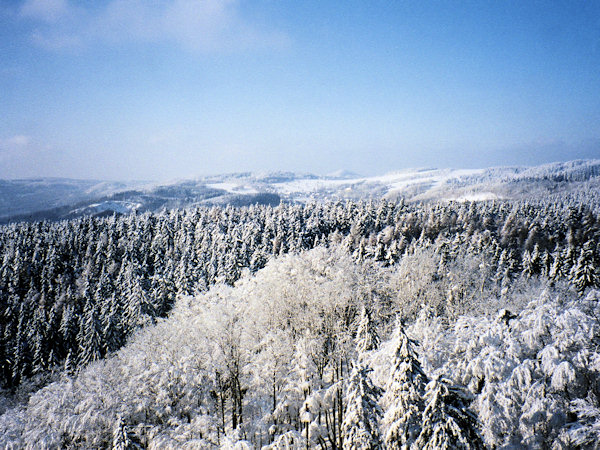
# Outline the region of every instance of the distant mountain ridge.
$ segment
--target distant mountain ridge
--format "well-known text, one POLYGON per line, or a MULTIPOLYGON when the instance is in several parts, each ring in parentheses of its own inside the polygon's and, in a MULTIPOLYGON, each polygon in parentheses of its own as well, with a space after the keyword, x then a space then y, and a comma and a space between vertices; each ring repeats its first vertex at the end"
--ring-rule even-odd
POLYGON ((120 182, 96 180, 84 180, 61 178, 40 178, 5 180, 0 180, 0 220, 15 216, 30 214, 37 211, 47 210, 88 201, 92 201, 97 198, 110 195, 124 191, 130 188, 143 185, 143 182, 120 182))
POLYGON ((375 199, 382 198, 393 200, 403 198, 408 201, 446 200, 451 201, 481 201, 499 199, 515 199, 543 196, 583 189, 600 189, 600 160, 576 160, 529 167, 496 167, 481 169, 409 169, 378 176, 363 177, 349 171, 341 170, 325 176, 289 172, 235 173, 208 176, 162 184, 146 182, 112 182, 96 180, 77 180, 57 178, 42 178, 15 180, 0 180, 0 222, 67 219, 88 215, 128 214, 132 212, 159 211, 165 209, 228 204, 239 206, 258 204, 276 205, 282 202, 301 203, 314 201, 375 199))

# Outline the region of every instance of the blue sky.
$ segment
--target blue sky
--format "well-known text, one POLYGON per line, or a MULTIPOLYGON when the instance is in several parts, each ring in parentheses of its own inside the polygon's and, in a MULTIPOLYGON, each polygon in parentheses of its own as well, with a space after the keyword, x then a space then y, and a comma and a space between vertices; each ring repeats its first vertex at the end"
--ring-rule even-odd
POLYGON ((537 2, 523 1, 347 1, 341 2, 269 0, 107 0, 92 2, 69 0, 28 0, 0 2, 0 177, 63 176, 81 178, 162 180, 233 171, 291 170, 325 173, 344 168, 367 175, 412 167, 480 167, 496 165, 536 164, 552 161, 600 157, 600 1, 537 2))

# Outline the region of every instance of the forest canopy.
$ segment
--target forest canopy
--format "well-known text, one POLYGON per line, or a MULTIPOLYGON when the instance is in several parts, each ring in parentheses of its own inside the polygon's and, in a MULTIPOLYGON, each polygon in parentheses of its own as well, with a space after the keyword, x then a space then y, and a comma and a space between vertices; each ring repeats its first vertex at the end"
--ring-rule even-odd
POLYGON ((82 448, 99 447, 201 448, 224 446, 345 448, 456 447, 544 446, 550 443, 558 448, 584 447, 599 438, 598 381, 599 293, 599 207, 593 193, 533 201, 440 203, 373 202, 202 208, 151 214, 8 225, 0 228, 2 322, 0 372, 4 392, 0 425, 2 446, 82 448))

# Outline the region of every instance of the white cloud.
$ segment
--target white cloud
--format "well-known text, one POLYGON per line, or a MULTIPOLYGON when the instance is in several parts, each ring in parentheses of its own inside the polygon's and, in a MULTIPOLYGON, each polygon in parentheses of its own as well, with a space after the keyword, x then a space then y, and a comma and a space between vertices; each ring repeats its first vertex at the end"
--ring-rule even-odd
POLYGON ((26 162, 31 155, 32 151, 31 146, 32 139, 28 136, 22 135, 16 135, 4 139, 0 138, 0 163, 3 174, 8 169, 12 169, 16 166, 26 164, 26 162))
POLYGON ((28 146, 32 139, 28 136, 22 135, 16 135, 11 137, 10 137, 0 141, 0 145, 4 148, 8 148, 23 147, 28 146))
POLYGON ((61 34, 55 33, 48 34, 37 30, 31 34, 32 41, 37 45, 48 50, 56 51, 67 48, 81 47, 83 43, 80 37, 76 35, 61 34))
POLYGON ((21 9, 21 16, 29 18, 49 22, 54 22, 66 14, 68 10, 67 0, 26 0, 21 9))
POLYGON ((4 138, 0 138, 0 178, 17 178, 37 176, 41 174, 55 173, 60 174, 60 169, 64 161, 60 152, 56 151, 54 147, 47 144, 42 144, 37 138, 24 135, 15 135, 4 138))
POLYGON ((287 44, 288 39, 285 34, 251 23, 242 16, 239 0, 166 0, 151 2, 143 0, 110 0, 104 7, 94 9, 77 7, 65 0, 28 0, 22 8, 22 16, 38 20, 41 26, 36 29, 32 37, 38 45, 51 49, 56 49, 100 43, 115 45, 126 43, 173 43, 190 51, 204 51, 237 50, 256 47, 281 47, 287 44), (56 20, 59 16, 63 20, 56 20))

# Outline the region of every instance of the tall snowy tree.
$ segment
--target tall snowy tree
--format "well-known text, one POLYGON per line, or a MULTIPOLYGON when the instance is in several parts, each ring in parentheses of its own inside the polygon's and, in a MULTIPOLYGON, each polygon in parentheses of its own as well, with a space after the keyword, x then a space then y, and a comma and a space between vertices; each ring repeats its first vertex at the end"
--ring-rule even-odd
POLYGON ((383 420, 384 440, 387 449, 407 449, 414 443, 421 431, 421 414, 423 410, 423 396, 428 379, 423 370, 412 347, 412 343, 399 323, 396 333, 396 347, 389 379, 383 401, 385 412, 383 420))
POLYGON ((89 301, 85 304, 84 312, 84 316, 80 323, 80 329, 77 338, 79 346, 80 362, 85 365, 101 358, 102 354, 103 339, 102 330, 102 324, 97 310, 98 306, 89 301))
POLYGON ((588 241, 584 246, 576 263, 571 270, 571 282, 579 293, 582 294, 587 287, 598 286, 599 276, 594 253, 594 247, 592 242, 588 241))
POLYGON ((132 450, 139 447, 134 444, 131 439, 129 435, 128 428, 120 415, 117 419, 113 432, 112 450, 132 450))
POLYGON ((355 340, 356 342, 356 348, 359 359, 363 357, 361 356, 366 352, 374 350, 378 348, 380 341, 375 325, 373 324, 370 312, 363 306, 360 316, 355 340))
POLYGON ((379 430, 379 421, 382 415, 378 401, 381 395, 381 390, 372 383, 368 374, 371 370, 357 361, 352 370, 348 383, 346 398, 346 409, 342 427, 344 448, 356 450, 361 449, 381 449, 379 430))
POLYGON ((462 389, 451 385, 444 379, 433 379, 426 387, 425 398, 426 404, 423 416, 420 434, 414 444, 414 448, 426 450, 477 449, 483 449, 484 445, 477 428, 477 417, 469 410, 467 405, 472 398, 462 389))

